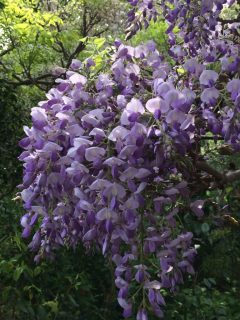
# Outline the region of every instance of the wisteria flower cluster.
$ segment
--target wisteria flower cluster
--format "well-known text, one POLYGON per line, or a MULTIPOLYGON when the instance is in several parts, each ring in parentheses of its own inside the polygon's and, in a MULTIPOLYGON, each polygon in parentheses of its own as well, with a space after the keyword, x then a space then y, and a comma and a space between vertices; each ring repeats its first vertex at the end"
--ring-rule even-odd
POLYGON ((222 9, 237 4, 238 0, 208 0, 194 1, 190 0, 186 1, 182 0, 178 1, 174 0, 161 1, 149 0, 127 0, 134 7, 128 14, 128 19, 127 38, 131 38, 135 34, 142 28, 147 28, 151 20, 155 21, 160 13, 168 24, 167 32, 170 48, 169 53, 178 63, 182 64, 186 58, 192 57, 196 57, 202 61, 210 63, 220 61, 224 71, 236 71, 237 65, 239 65, 239 22, 240 24, 239 10, 235 9, 238 13, 234 19, 222 19, 222 9))
MULTIPOLYGON (((212 136, 216 139, 223 139, 237 151, 240 145, 240 97, 239 62, 232 52, 238 53, 239 46, 220 39, 214 53, 210 49, 204 60, 188 56, 191 46, 181 58, 184 72, 180 77, 176 68, 168 66, 152 41, 134 48, 117 41, 109 72, 88 77, 94 62, 89 59, 85 64, 74 59, 65 79, 57 79, 56 87, 48 92, 46 101, 40 102, 38 107, 32 108, 32 128, 25 127, 26 137, 19 143, 24 150, 20 157, 24 164, 24 174, 21 195, 27 213, 22 217, 23 237, 33 236, 28 248, 36 252, 36 263, 44 257, 53 258, 55 249, 65 245, 75 246, 81 241, 88 250, 94 246, 100 249, 104 255, 112 260, 115 266, 115 283, 118 290, 118 301, 126 318, 135 313, 137 320, 148 320, 148 312, 153 312, 159 318, 163 317, 163 309, 165 302, 160 290, 164 288, 174 291, 183 280, 184 274, 194 274, 193 263, 196 252, 193 245, 193 235, 177 220, 188 211, 200 220, 204 215, 204 201, 198 198, 194 188, 196 169, 196 164, 201 160, 199 152, 202 137, 212 136), (220 67, 213 69, 211 62, 221 61, 220 67), (206 58, 212 53, 214 60, 206 58)), ((213 5, 217 12, 223 7, 221 1, 210 1, 212 6, 202 0, 205 5, 200 13, 212 15, 213 5)), ((140 10, 146 6, 154 18, 153 1, 131 1, 134 6, 140 5, 140 10)), ((174 1, 176 13, 168 16, 173 23, 183 15, 177 5, 174 1)), ((192 1, 184 1, 187 11, 192 1)), ((184 25, 183 32, 187 33, 184 25)))

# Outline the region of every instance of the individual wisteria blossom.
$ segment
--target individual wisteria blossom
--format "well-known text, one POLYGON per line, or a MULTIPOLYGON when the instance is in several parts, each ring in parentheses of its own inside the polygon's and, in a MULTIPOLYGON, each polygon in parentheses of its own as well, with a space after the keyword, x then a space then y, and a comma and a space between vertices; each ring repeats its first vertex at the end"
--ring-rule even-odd
POLYGON ((201 74, 199 79, 200 83, 201 84, 208 87, 212 87, 216 82, 218 78, 218 73, 212 70, 204 70, 201 74))
MULTIPOLYGON (((165 304, 162 289, 174 292, 183 281, 186 274, 194 274, 193 264, 196 253, 194 246, 194 235, 179 222, 184 214, 189 213, 198 221, 204 218, 204 201, 198 197, 199 176, 206 167, 198 151, 201 146, 201 137, 212 136, 223 140, 238 152, 240 148, 240 99, 239 60, 236 55, 240 47, 218 37, 216 22, 225 1, 201 1, 201 14, 211 20, 201 19, 196 13, 191 1, 168 1, 162 5, 163 13, 169 23, 168 33, 173 59, 184 67, 184 73, 180 77, 175 66, 169 66, 153 42, 135 47, 127 46, 117 40, 108 73, 94 75, 91 71, 95 64, 91 58, 83 63, 75 59, 66 73, 66 79, 56 79, 56 86, 47 93, 47 99, 31 110, 32 128, 24 127, 26 136, 19 143, 24 150, 19 159, 24 162, 24 172, 23 183, 19 186, 26 213, 22 218, 23 237, 33 237, 28 247, 36 253, 35 262, 47 257, 53 260, 56 249, 64 245, 76 246, 81 241, 88 251, 94 245, 106 256, 111 258, 115 266, 115 282, 118 292, 117 300, 126 318, 134 315, 137 320, 148 320, 150 312, 162 319, 165 304), (183 37, 187 45, 180 48, 175 47, 176 41, 173 28, 179 22, 179 37, 183 37), (217 45, 213 51, 208 37, 217 45), (222 81, 223 75, 225 80, 224 87, 222 81), (188 165, 193 171, 186 170, 188 165)), ((134 24, 137 15, 143 16, 146 26, 151 19, 156 19, 158 14, 155 1, 145 0, 130 0, 134 10, 129 12, 130 34, 136 33, 140 26, 134 24)), ((206 173, 214 175, 215 170, 206 173)))
POLYGON ((208 103, 209 104, 213 106, 216 105, 217 100, 220 94, 218 90, 214 87, 205 89, 204 90, 201 95, 201 98, 202 102, 208 103))

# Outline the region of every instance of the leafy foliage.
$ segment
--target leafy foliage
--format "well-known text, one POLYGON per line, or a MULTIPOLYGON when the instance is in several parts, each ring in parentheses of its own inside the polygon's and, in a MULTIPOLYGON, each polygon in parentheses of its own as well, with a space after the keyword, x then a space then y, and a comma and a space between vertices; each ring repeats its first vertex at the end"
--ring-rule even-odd
POLYGON ((214 320, 216 319, 221 320, 228 320, 226 319, 237 320, 239 317, 239 310, 237 302, 238 299, 237 290, 234 286, 230 287, 229 291, 222 292, 215 288, 216 283, 214 279, 210 278, 205 278, 203 282, 196 285, 192 287, 182 289, 180 293, 175 296, 171 302, 170 300, 166 311, 166 315, 165 319, 170 320, 174 319, 185 320, 190 320, 195 319, 199 320, 203 319, 214 320))
POLYGON ((78 57, 89 43, 90 48, 98 39, 97 38, 103 36, 108 29, 113 31, 113 25, 119 31, 119 27, 115 21, 121 22, 123 4, 115 0, 99 1, 78 1, 74 0, 68 1, 32 1, 18 0, 16 1, 6 0, 3 8, 0 14, 0 54, 1 58, 0 71, 0 78, 6 82, 17 86, 24 85, 35 85, 44 90, 53 84, 55 78, 60 75, 63 75, 73 59, 78 57))
POLYGON ((167 25, 165 21, 160 20, 156 22, 150 22, 150 24, 148 28, 147 29, 143 29, 136 34, 133 38, 129 40, 130 44, 134 46, 139 44, 141 43, 145 43, 148 41, 153 41, 156 45, 158 50, 167 58, 169 58, 168 52, 169 48, 168 43, 166 32, 167 28, 167 25))

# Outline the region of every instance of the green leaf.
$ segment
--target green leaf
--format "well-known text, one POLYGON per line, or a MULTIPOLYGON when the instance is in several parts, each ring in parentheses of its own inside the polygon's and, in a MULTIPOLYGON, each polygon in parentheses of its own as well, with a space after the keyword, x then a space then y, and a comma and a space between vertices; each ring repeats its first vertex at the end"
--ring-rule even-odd
POLYGON ((77 308, 78 307, 80 306, 78 304, 72 296, 72 295, 69 294, 68 297, 73 306, 77 308))
POLYGON ((96 38, 98 39, 94 39, 93 43, 97 46, 97 49, 99 49, 103 46, 106 41, 106 39, 104 38, 96 38))
POLYGON ((58 312, 58 302, 56 301, 48 301, 44 303, 43 306, 47 306, 50 307, 52 313, 53 312, 55 314, 59 313, 58 312))
POLYGON ((41 267, 39 266, 35 268, 33 274, 35 275, 33 276, 38 276, 42 271, 41 267))
POLYGON ((179 74, 184 74, 185 72, 184 68, 178 68, 177 71, 179 74))
POLYGON ((209 224, 208 223, 204 223, 201 225, 201 229, 203 233, 208 233, 210 229, 209 224))
POLYGON ((18 281, 21 275, 24 271, 24 268, 22 267, 17 267, 13 274, 13 277, 14 281, 18 281))

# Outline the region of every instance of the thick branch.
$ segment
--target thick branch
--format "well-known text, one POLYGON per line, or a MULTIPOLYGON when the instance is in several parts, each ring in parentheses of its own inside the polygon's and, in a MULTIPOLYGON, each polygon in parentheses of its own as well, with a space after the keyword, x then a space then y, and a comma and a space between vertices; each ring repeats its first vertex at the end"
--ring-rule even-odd
POLYGON ((240 180, 240 170, 235 170, 237 171, 229 171, 229 172, 225 174, 225 178, 227 183, 231 183, 235 181, 240 180))
POLYGON ((12 81, 3 79, 3 81, 7 84, 15 86, 30 85, 34 85, 39 86, 37 85, 52 86, 53 84, 53 82, 51 81, 45 81, 41 80, 39 81, 35 81, 35 79, 30 80, 30 79, 23 80, 22 82, 12 81))
POLYGON ((52 74, 48 73, 49 74, 46 74, 39 76, 35 78, 23 79, 16 75, 13 75, 13 77, 18 81, 13 81, 5 79, 3 79, 7 84, 16 85, 14 86, 29 85, 40 84, 45 85, 49 85, 53 84, 53 80, 54 78, 52 74), (46 79, 51 79, 50 81, 44 80, 46 79))
POLYGON ((209 174, 215 178, 220 181, 224 180, 224 175, 209 165, 207 162, 203 161, 197 161, 196 164, 197 169, 198 169, 205 172, 209 174))
POLYGON ((62 42, 59 40, 57 40, 56 43, 59 47, 60 49, 53 47, 53 49, 59 53, 61 53, 66 61, 68 59, 68 55, 67 51, 66 51, 64 46, 62 42))
POLYGON ((86 46, 84 42, 79 42, 78 46, 76 48, 72 54, 70 55, 66 65, 66 68, 70 68, 68 67, 70 66, 72 61, 80 52, 84 50, 85 46, 86 46))
POLYGON ((196 167, 202 171, 203 171, 214 177, 219 183, 224 184, 228 184, 238 180, 240 180, 240 170, 230 171, 223 173, 221 173, 209 165, 207 162, 203 161, 199 161, 196 163, 196 167))

